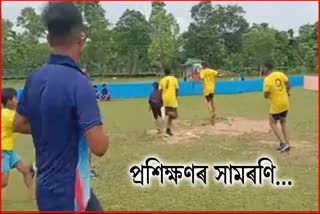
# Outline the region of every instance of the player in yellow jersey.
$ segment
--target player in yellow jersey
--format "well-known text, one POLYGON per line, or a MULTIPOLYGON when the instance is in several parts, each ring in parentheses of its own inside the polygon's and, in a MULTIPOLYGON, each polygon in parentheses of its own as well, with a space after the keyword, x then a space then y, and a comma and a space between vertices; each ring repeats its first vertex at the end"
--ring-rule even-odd
POLYGON ((279 151, 285 151, 289 149, 288 135, 288 131, 286 119, 289 108, 290 84, 287 77, 283 72, 277 71, 273 71, 273 67, 272 63, 265 63, 263 66, 263 72, 265 76, 264 83, 264 97, 270 100, 269 119, 270 125, 273 131, 280 142, 280 146, 279 151), (277 124, 280 120, 281 129, 280 131, 277 124))
POLYGON ((203 91, 204 96, 206 100, 209 112, 211 115, 211 122, 214 126, 215 120, 215 113, 214 96, 216 79, 218 75, 218 72, 215 70, 208 68, 208 66, 206 63, 202 63, 202 69, 200 73, 200 77, 202 81, 203 91))
POLYGON ((12 168, 15 168, 23 174, 24 178, 25 185, 30 189, 32 187, 32 183, 34 172, 31 164, 26 164, 14 150, 14 145, 16 141, 16 134, 13 128, 13 123, 15 115, 15 110, 17 105, 16 90, 12 88, 2 88, 2 102, 3 106, 1 116, 1 130, 2 138, 1 142, 2 150, 2 188, 6 187, 8 184, 9 173, 12 168))
POLYGON ((178 117, 178 110, 177 112, 178 105, 177 98, 179 86, 178 81, 172 74, 171 76, 171 70, 169 69, 165 69, 164 71, 165 75, 166 76, 161 79, 159 86, 159 90, 160 90, 162 95, 163 105, 165 108, 165 113, 168 118, 166 123, 166 127, 165 136, 171 136, 173 135, 171 131, 171 129, 172 121, 178 117))

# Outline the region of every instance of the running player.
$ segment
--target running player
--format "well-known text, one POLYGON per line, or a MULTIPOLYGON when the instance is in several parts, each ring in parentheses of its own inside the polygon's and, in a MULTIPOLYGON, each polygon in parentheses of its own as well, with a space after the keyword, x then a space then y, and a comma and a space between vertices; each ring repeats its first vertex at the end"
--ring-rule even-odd
POLYGON ((160 82, 159 88, 162 95, 163 105, 165 108, 165 113, 168 118, 166 123, 166 127, 165 136, 171 136, 173 135, 171 131, 172 121, 178 117, 178 110, 177 112, 178 105, 177 98, 179 86, 178 81, 172 74, 171 76, 171 70, 169 69, 164 69, 165 77, 162 78, 160 82))
POLYGON ((279 151, 285 151, 289 149, 288 135, 288 131, 286 119, 289 108, 289 98, 290 84, 287 77, 283 72, 277 71, 273 71, 273 63, 265 63, 262 70, 265 76, 264 83, 264 97, 270 100, 270 107, 269 114, 270 112, 269 120, 270 126, 278 139, 280 143, 279 151), (279 129, 277 125, 278 121, 280 121, 281 131, 279 129))
POLYGON ((11 169, 15 168, 22 173, 24 178, 24 183, 30 191, 32 186, 33 180, 33 175, 34 175, 31 164, 28 164, 21 160, 20 156, 14 151, 14 146, 16 142, 16 134, 14 131, 13 124, 15 112, 17 104, 17 91, 13 88, 2 88, 2 103, 4 107, 1 114, 1 132, 2 166, 2 189, 8 185, 9 174, 11 169))
POLYGON ((208 108, 210 115, 210 121, 213 126, 215 122, 215 113, 214 96, 216 79, 218 75, 218 72, 215 70, 208 68, 208 66, 206 63, 202 63, 202 69, 200 73, 200 78, 202 79, 203 93, 207 103, 208 108))

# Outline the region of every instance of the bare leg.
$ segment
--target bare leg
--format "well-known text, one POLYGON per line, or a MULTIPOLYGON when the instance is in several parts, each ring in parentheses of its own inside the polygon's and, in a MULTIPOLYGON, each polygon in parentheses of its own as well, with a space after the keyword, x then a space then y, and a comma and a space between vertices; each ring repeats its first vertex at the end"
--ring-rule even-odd
POLYGON ((30 189, 32 188, 33 184, 33 179, 34 173, 31 164, 27 164, 24 162, 20 160, 20 162, 19 160, 15 166, 15 168, 23 174, 24 178, 24 182, 27 188, 30 189))
POLYGON ((167 113, 166 111, 168 117, 166 125, 166 130, 165 135, 167 136, 171 136, 173 135, 171 131, 172 121, 178 117, 178 115, 176 111, 174 110, 170 110, 168 111, 167 109, 167 113))
POLYGON ((4 188, 8 185, 9 173, 10 172, 2 172, 2 188, 4 188))
POLYGON ((214 112, 213 111, 213 106, 212 99, 211 101, 207 101, 207 104, 209 112, 210 113, 214 112))
POLYGON ((286 118, 281 118, 280 121, 282 132, 282 133, 284 137, 285 142, 288 143, 289 143, 288 138, 288 130, 286 120, 286 118))
POLYGON ((166 127, 167 131, 169 129, 171 129, 172 121, 173 120, 171 116, 168 116, 166 127))
POLYGON ((207 104, 210 116, 210 122, 213 126, 215 123, 215 108, 213 98, 211 100, 207 101, 207 104))
POLYGON ((270 127, 271 127, 274 133, 280 142, 283 143, 284 141, 282 137, 281 138, 281 134, 277 126, 277 121, 273 119, 273 118, 270 114, 269 121, 270 127))

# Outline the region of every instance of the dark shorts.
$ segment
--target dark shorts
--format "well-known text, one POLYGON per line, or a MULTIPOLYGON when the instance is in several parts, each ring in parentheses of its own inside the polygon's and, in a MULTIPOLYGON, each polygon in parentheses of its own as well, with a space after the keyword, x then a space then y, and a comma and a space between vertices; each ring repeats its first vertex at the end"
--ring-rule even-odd
POLYGON ((277 121, 281 119, 288 117, 287 116, 288 111, 286 111, 279 113, 275 114, 271 114, 271 115, 275 121, 277 121))
POLYGON ((207 102, 211 102, 213 100, 214 96, 214 94, 212 93, 206 96, 205 97, 207 102))
POLYGON ((92 190, 91 188, 90 194, 90 198, 87 205, 86 211, 102 211, 103 209, 101 205, 99 200, 98 200, 96 196, 92 190))
POLYGON ((161 117, 161 108, 157 107, 151 107, 151 108, 153 115, 154 119, 162 118, 161 117))
MULTIPOLYGON (((75 189, 70 186, 66 186, 65 188, 61 188, 54 190, 40 187, 42 186, 37 185, 36 191, 37 197, 37 202, 38 208, 40 211, 49 210, 75 210, 75 204, 74 193, 71 192, 75 189)), ((90 198, 87 205, 86 210, 103 210, 103 209, 99 201, 94 193, 91 188, 90 193, 90 198)))

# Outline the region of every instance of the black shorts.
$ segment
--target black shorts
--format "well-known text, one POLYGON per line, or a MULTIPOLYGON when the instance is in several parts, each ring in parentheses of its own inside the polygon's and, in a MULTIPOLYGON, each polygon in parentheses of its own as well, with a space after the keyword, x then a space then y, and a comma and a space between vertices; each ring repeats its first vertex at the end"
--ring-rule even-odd
POLYGON ((90 198, 87 205, 86 211, 102 211, 103 209, 102 205, 101 205, 99 200, 97 198, 92 189, 90 191, 90 198))
POLYGON ((288 110, 280 113, 275 114, 271 114, 271 115, 275 121, 278 121, 279 120, 287 117, 288 110))
POLYGON ((205 97, 207 102, 209 102, 213 100, 214 96, 214 94, 212 93, 206 96, 205 97))
POLYGON ((151 108, 153 115, 154 119, 158 120, 156 119, 161 118, 161 108, 157 107, 151 107, 151 108))

